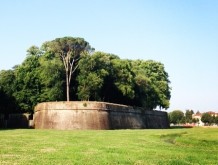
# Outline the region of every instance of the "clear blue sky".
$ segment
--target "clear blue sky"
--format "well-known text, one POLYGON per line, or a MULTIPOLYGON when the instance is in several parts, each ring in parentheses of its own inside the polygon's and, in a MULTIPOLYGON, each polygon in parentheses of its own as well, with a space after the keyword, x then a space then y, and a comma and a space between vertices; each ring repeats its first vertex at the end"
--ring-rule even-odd
POLYGON ((202 112, 211 110, 218 111, 218 0, 79 0, 1 0, 0 5, 0 70, 12 68, 14 65, 22 63, 26 56, 26 51, 31 45, 41 46, 43 42, 66 36, 82 37, 86 40, 97 50, 115 54, 126 59, 152 59, 163 63, 170 77, 172 90, 171 104, 169 111, 176 109, 184 110, 189 109, 198 110, 202 112))

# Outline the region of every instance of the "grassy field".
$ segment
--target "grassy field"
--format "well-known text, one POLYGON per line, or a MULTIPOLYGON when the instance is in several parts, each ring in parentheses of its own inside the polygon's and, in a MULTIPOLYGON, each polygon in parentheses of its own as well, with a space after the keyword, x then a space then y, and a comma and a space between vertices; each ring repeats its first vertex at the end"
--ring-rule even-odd
POLYGON ((9 165, 16 164, 23 165, 28 164, 47 165, 52 164, 56 165, 59 164, 63 165, 72 164, 97 164, 101 165, 105 164, 109 164, 113 165, 118 164, 154 164, 191 165, 204 164, 212 165, 218 164, 218 129, 212 128, 191 128, 189 129, 179 129, 157 130, 118 130, 96 131, 68 131, 46 130, 0 130, 0 165, 8 164, 9 165))

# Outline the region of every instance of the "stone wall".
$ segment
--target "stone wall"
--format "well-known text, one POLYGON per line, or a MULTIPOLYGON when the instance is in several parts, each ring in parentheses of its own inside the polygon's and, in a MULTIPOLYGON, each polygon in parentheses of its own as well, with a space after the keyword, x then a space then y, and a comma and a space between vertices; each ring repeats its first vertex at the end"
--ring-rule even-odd
POLYGON ((9 114, 6 116, 2 114, 0 114, 0 128, 28 128, 32 126, 33 124, 31 119, 30 121, 30 114, 9 114))
POLYGON ((35 108, 34 119, 34 127, 37 129, 59 129, 63 130, 86 129, 134 129, 157 128, 169 128, 168 117, 166 112, 158 111, 146 111, 139 108, 123 105, 109 103, 103 102, 76 102, 47 102, 38 104, 35 108))

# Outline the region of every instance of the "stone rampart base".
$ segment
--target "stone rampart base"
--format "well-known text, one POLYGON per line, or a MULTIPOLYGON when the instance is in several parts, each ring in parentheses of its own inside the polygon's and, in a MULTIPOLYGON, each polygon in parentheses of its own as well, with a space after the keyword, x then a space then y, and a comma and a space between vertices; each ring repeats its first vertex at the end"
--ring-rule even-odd
POLYGON ((59 129, 64 130, 87 129, 130 129, 153 128, 169 128, 168 118, 166 112, 158 111, 145 111, 138 108, 134 108, 130 106, 128 106, 103 102, 78 102, 72 101, 70 102, 47 102, 38 104, 35 108, 34 119, 34 127, 37 129, 59 129))

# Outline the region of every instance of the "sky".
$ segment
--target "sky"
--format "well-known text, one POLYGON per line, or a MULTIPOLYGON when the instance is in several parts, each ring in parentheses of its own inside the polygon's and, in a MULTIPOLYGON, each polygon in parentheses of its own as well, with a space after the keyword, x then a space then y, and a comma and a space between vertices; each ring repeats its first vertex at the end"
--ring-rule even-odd
POLYGON ((178 109, 184 111, 188 109, 201 112, 212 111, 218 112, 218 0, 106 0, 30 0, 0 0, 0 70, 7 70, 18 64, 22 63, 26 57, 26 51, 30 46, 35 45, 39 47, 46 41, 52 40, 56 38, 68 36, 85 38, 96 51, 101 51, 118 55, 121 59, 129 59, 154 60, 163 63, 167 72, 168 72, 172 90, 169 111, 178 109))

